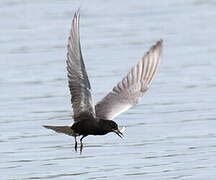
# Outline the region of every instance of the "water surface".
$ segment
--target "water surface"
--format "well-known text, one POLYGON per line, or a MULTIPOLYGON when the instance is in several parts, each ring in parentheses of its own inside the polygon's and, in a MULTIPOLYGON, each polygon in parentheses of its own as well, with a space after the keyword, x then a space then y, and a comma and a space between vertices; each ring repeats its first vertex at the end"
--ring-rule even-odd
POLYGON ((212 0, 189 0, 185 1, 171 0, 157 1, 101 0, 83 1, 81 11, 81 38, 83 53, 92 87, 95 103, 104 96, 126 73, 156 41, 162 38, 164 42, 164 48, 163 61, 159 72, 150 89, 145 95, 140 104, 120 116, 116 120, 119 124, 127 127, 124 140, 119 139, 114 133, 101 137, 90 136, 84 140, 85 145, 83 154, 75 153, 73 148, 74 144, 73 138, 50 131, 41 127, 45 124, 62 125, 71 123, 71 109, 69 92, 67 88, 66 69, 66 49, 67 39, 73 14, 79 6, 80 1, 62 0, 0 0, 0 73, 0 146, 0 165, 1 179, 63 179, 129 180, 133 179, 164 180, 170 179, 187 180, 214 180, 216 164, 216 114, 215 110, 216 74, 216 40, 215 36, 216 22, 216 3, 212 0))

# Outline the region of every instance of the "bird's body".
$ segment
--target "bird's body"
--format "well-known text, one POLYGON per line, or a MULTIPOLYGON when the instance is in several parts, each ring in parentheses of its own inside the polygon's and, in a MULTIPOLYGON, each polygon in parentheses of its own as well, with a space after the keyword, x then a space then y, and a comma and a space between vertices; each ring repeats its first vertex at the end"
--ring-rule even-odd
POLYGON ((119 130, 117 123, 112 120, 116 117, 136 104, 149 87, 155 75, 160 63, 162 48, 162 40, 158 41, 141 59, 136 66, 134 66, 124 78, 100 101, 95 105, 93 104, 91 94, 91 88, 82 55, 81 50, 79 31, 79 11, 77 11, 74 16, 71 30, 68 42, 67 65, 69 87, 71 95, 71 99, 74 115, 73 114, 74 123, 67 126, 51 126, 45 125, 44 127, 51 129, 59 133, 63 133, 75 137, 75 150, 77 150, 77 145, 76 136, 82 136, 80 140, 81 144, 80 151, 82 151, 83 145, 82 141, 85 136, 92 135, 104 135, 108 133, 113 132, 122 137, 123 135, 121 130, 119 130))
POLYGON ((85 119, 81 121, 79 121, 74 123, 71 128, 75 133, 83 136, 92 135, 104 135, 110 132, 110 129, 108 128, 106 128, 106 124, 109 124, 110 121, 106 120, 93 120, 85 119))

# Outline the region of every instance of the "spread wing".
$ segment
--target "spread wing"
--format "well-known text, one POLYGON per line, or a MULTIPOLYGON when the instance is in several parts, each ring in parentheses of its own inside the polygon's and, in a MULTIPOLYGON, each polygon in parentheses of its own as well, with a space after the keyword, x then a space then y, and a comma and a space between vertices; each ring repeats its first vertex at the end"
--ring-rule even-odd
POLYGON ((74 16, 72 23, 72 27, 68 41, 68 47, 67 45, 68 50, 67 57, 67 66, 69 87, 71 95, 71 101, 73 109, 74 115, 74 119, 75 121, 81 118, 90 118, 95 117, 95 111, 93 103, 92 104, 91 89, 90 82, 89 82, 82 55, 81 50, 80 40, 79 29, 79 11, 77 11, 74 16))
POLYGON ((97 103, 95 107, 96 111, 96 116, 101 119, 107 119, 111 120, 123 112, 127 110, 136 104, 137 104, 140 98, 149 87, 154 77, 159 66, 162 52, 162 40, 160 40, 153 46, 150 49, 145 55, 138 63, 135 67, 133 67, 127 75, 126 77, 113 88, 111 92, 106 95, 101 101, 97 103))

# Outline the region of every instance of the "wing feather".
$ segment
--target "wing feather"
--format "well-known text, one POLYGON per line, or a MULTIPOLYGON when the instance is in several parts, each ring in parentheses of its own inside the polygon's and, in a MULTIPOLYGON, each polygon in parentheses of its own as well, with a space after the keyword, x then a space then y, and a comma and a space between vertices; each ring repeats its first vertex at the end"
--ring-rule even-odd
POLYGON ((148 89, 155 75, 160 63, 162 51, 162 40, 160 40, 153 46, 150 49, 145 55, 138 63, 135 67, 132 68, 127 75, 123 79, 123 80, 116 85, 111 92, 106 95, 102 100, 97 103, 95 107, 96 111, 96 116, 101 119, 107 119, 111 120, 113 119, 118 115, 127 110, 133 106, 138 103, 139 100, 147 89, 148 89))
POLYGON ((82 54, 81 51, 80 39, 79 30, 79 11, 77 11, 74 16, 72 23, 72 26, 69 38, 68 39, 68 43, 67 50, 68 48, 67 59, 67 63, 68 79, 69 87, 71 95, 71 101, 74 113, 74 117, 75 121, 81 117, 85 118, 94 117, 95 117, 95 111, 91 95, 91 88, 90 84, 83 60, 82 54))

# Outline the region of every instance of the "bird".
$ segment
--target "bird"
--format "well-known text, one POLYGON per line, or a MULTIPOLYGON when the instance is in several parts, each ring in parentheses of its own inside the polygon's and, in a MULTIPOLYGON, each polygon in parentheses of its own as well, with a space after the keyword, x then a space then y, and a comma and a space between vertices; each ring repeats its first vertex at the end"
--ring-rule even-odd
POLYGON ((104 135, 111 132, 115 133, 122 138, 125 128, 124 126, 121 130, 118 125, 114 120, 118 115, 126 111, 138 103, 140 99, 148 89, 155 75, 158 70, 162 54, 163 40, 161 39, 156 42, 138 62, 116 86, 101 100, 94 105, 91 93, 91 87, 83 59, 81 48, 79 27, 80 15, 80 10, 77 10, 74 15, 67 46, 67 58, 66 62, 67 66, 67 70, 68 84, 71 96, 71 101, 73 112, 73 117, 74 122, 65 126, 58 126, 44 125, 44 127, 55 131, 59 133, 63 133, 70 136, 73 136, 75 140, 74 150, 78 152, 78 146, 77 137, 80 137, 80 153, 82 153, 83 147, 83 139, 90 135, 104 135))

